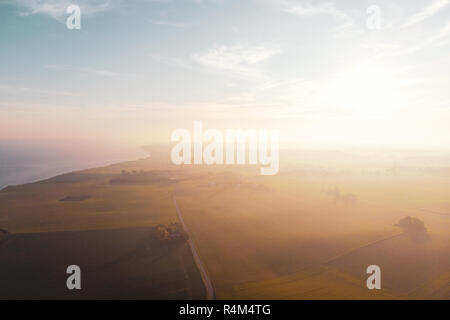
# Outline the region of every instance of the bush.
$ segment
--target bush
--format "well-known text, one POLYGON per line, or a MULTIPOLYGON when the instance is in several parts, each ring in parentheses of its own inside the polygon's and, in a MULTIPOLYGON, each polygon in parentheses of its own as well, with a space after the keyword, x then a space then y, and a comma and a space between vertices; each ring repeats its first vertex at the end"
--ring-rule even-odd
POLYGON ((156 227, 156 234, 157 238, 159 241, 170 242, 185 241, 189 238, 187 234, 180 223, 173 223, 169 225, 163 225, 161 224, 156 227))

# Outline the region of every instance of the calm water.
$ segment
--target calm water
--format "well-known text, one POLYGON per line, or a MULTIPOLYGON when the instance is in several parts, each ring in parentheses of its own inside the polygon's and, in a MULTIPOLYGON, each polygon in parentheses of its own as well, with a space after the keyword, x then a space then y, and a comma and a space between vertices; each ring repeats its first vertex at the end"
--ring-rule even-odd
POLYGON ((0 141, 0 189, 10 185, 15 185, 33 182, 49 178, 64 173, 79 170, 103 166, 124 161, 147 157, 148 153, 137 147, 122 147, 100 146, 88 143, 80 143, 76 144, 48 142, 6 141, 0 141))

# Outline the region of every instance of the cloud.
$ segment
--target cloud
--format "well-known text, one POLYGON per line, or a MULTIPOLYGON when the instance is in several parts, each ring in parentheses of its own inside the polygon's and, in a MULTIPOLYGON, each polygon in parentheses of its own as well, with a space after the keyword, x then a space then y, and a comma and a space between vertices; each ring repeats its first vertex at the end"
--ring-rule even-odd
MULTIPOLYGON (((59 20, 67 15, 66 10, 73 2, 69 0, 45 0, 47 1, 39 0, 10 0, 9 3, 17 6, 21 10, 20 15, 23 16, 27 16, 39 14, 47 15, 57 20, 59 20)), ((87 16, 92 16, 99 12, 105 11, 111 9, 111 0, 84 0, 82 1, 76 1, 76 4, 80 6, 82 15, 87 16)))
POLYGON ((290 2, 284 2, 287 4, 284 10, 292 14, 300 16, 306 16, 311 17, 321 15, 327 15, 339 19, 345 20, 349 19, 349 16, 343 12, 337 9, 333 4, 329 3, 318 5, 312 6, 314 5, 308 5, 298 4, 290 2))
POLYGON ((297 16, 304 17, 308 17, 327 16, 331 17, 336 21, 340 23, 338 29, 348 28, 355 26, 353 19, 347 14, 341 10, 337 9, 333 3, 325 3, 303 4, 289 0, 282 1, 277 1, 277 3, 282 5, 282 10, 286 12, 297 16))
POLYGON ((450 0, 437 0, 419 12, 410 17, 406 23, 401 26, 403 27, 409 27, 417 24, 437 14, 444 9, 450 4, 450 0))
POLYGON ((92 75, 107 77, 113 77, 132 76, 130 75, 122 74, 117 72, 106 70, 101 70, 89 68, 81 68, 68 65, 61 65, 50 64, 43 66, 47 69, 50 69, 60 71, 74 71, 92 75))
POLYGON ((166 56, 155 54, 149 54, 149 57, 153 60, 159 63, 162 63, 169 66, 187 69, 194 69, 194 67, 182 59, 181 58, 166 56))
POLYGON ((18 86, 4 85, 0 84, 0 91, 7 94, 18 95, 27 94, 35 96, 75 96, 77 95, 71 92, 53 90, 38 88, 34 88, 18 86))
POLYGON ((450 21, 440 28, 435 30, 431 33, 425 38, 421 39, 417 39, 414 43, 410 44, 401 45, 401 43, 379 43, 365 44, 361 46, 365 48, 370 50, 375 53, 372 59, 397 58, 415 54, 420 51, 428 49, 432 49, 436 50, 435 48, 444 46, 449 43, 450 33, 450 21))
POLYGON ((434 34, 428 41, 428 43, 436 46, 440 46, 446 43, 446 39, 450 34, 450 21, 449 21, 446 26, 434 34))
POLYGON ((439 47, 444 45, 448 42, 448 38, 450 35, 450 22, 448 22, 445 27, 438 30, 428 38, 422 41, 399 52, 398 55, 411 54, 427 48, 439 47))
POLYGON ((173 27, 178 28, 185 28, 189 27, 189 24, 185 23, 172 21, 162 20, 155 20, 149 19, 150 23, 154 25, 165 26, 173 27))
POLYGON ((195 53, 190 57, 197 63, 213 70, 226 72, 243 77, 259 77, 263 75, 257 65, 279 53, 280 49, 267 45, 258 45, 238 44, 236 45, 215 45, 211 48, 201 52, 195 53))

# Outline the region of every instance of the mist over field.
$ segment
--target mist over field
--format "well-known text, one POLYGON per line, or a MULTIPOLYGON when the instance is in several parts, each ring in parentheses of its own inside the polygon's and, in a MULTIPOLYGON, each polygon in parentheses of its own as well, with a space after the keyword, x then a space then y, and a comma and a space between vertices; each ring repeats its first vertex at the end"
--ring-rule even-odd
POLYGON ((450 0, 164 0, 0 0, 0 299, 77 299, 270 300, 365 299, 450 300, 450 0))
MULTIPOLYGON (((310 149, 282 150, 280 172, 273 176, 260 176, 258 166, 247 165, 179 166, 170 163, 170 145, 145 147, 150 157, 99 168, 66 174, 34 184, 5 188, 0 194, 3 209, 0 218, 0 227, 9 232, 0 259, 3 265, 15 269, 22 265, 35 266, 36 256, 23 256, 17 261, 11 250, 29 247, 32 240, 35 253, 45 249, 39 243, 48 243, 52 237, 65 244, 66 254, 54 252, 48 263, 62 265, 71 251, 83 262, 88 252, 69 239, 76 236, 92 249, 100 245, 108 247, 108 256, 91 258, 89 270, 111 270, 109 274, 120 279, 138 279, 146 265, 145 278, 170 266, 171 276, 178 279, 187 267, 194 271, 193 261, 177 262, 177 255, 186 256, 185 240, 174 240, 163 228, 182 219, 190 240, 194 242, 217 298, 255 299, 449 299, 448 285, 450 266, 450 224, 449 179, 448 155, 421 151, 359 148, 336 150, 310 149), (376 264, 383 272, 383 289, 370 291, 365 286, 367 266, 376 264), (156 264, 159 247, 165 247, 163 256, 170 253, 165 267, 156 264), (122 232, 121 237, 110 237, 107 232, 111 232, 122 232), (100 231, 104 236, 103 244, 95 240, 100 231), (140 228, 139 235, 133 229, 140 228)), ((197 282, 185 282, 180 278, 176 285, 182 297, 205 296, 199 274, 194 272, 197 282)), ((72 297, 112 297, 102 290, 102 281, 89 278, 96 289, 72 297)), ((149 277, 148 288, 155 286, 161 289, 161 297, 174 297, 164 282, 158 284, 149 277)), ((43 297, 70 297, 47 284, 38 282, 48 289, 43 297)), ((115 290, 125 290, 114 297, 139 296, 137 287, 125 289, 119 285, 115 290)), ((0 294, 5 297, 20 296, 20 291, 5 291, 0 294)), ((20 271, 36 273, 29 267, 20 271)), ((47 250, 63 250, 46 246, 47 250)))

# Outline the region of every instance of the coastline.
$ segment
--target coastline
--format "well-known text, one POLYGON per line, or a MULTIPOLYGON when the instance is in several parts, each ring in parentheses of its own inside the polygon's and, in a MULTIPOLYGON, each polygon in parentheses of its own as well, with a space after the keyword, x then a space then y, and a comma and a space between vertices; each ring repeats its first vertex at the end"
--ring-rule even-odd
MULTIPOLYGON (((0 176, 0 191, 9 186, 14 186, 34 183, 52 178, 56 176, 73 172, 103 167, 129 161, 133 161, 139 159, 138 154, 134 157, 130 157, 110 160, 96 160, 74 163, 68 162, 64 163, 35 165, 8 166, 11 167, 15 167, 14 171, 22 171, 22 173, 13 173, 4 177, 0 176), (23 173, 24 169, 29 172, 23 173)), ((140 156, 148 156, 148 153, 145 153, 140 156)), ((1 169, 7 166, 0 166, 1 169)))

